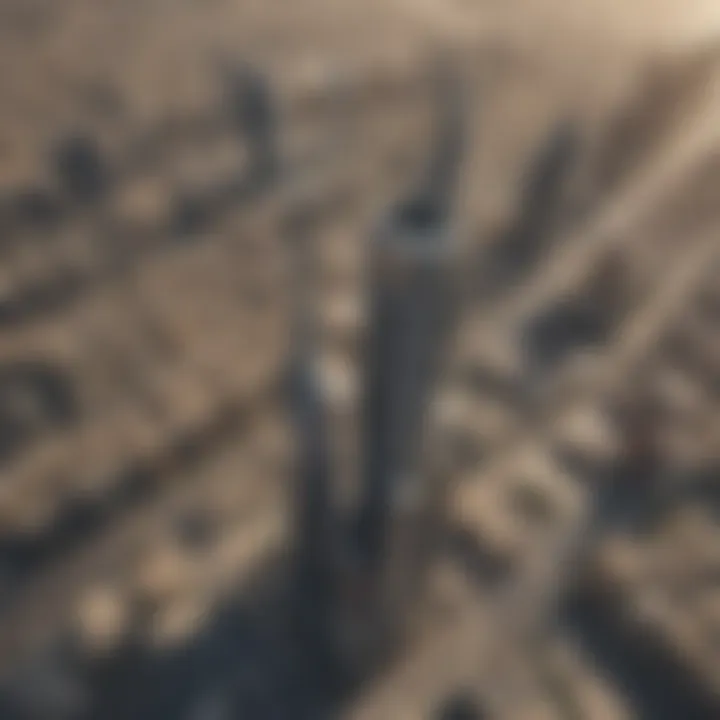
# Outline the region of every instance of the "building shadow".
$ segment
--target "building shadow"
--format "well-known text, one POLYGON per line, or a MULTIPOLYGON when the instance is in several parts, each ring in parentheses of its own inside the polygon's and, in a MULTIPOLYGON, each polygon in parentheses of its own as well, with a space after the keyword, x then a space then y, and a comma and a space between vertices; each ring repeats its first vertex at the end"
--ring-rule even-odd
MULTIPOLYGON (((140 632, 127 638, 123 648, 109 658, 75 657, 81 680, 89 692, 90 704, 77 718, 83 720, 190 720, 250 718, 257 719, 318 719, 339 717, 343 707, 351 701, 367 677, 357 678, 352 682, 342 677, 328 662, 318 639, 310 633, 299 632, 292 622, 294 606, 298 599, 290 589, 288 557, 272 556, 224 603, 217 607, 198 632, 185 643, 166 650, 152 649, 140 632)), ((21 720, 24 715, 3 715, 10 720, 21 720)))

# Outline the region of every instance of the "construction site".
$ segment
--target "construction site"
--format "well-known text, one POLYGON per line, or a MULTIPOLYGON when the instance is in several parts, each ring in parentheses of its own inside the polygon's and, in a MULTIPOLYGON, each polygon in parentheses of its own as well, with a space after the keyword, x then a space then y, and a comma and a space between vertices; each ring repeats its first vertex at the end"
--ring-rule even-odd
POLYGON ((720 713, 720 11, 711 0, 361 0, 63 0, 0 0, 0 652, 0 720, 714 720, 720 713))

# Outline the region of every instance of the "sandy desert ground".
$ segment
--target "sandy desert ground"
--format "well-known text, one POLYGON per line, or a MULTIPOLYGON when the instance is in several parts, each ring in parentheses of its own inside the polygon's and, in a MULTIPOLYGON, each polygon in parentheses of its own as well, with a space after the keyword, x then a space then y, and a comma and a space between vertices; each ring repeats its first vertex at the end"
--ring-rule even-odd
POLYGON ((0 717, 10 720, 303 718, 434 719, 451 696, 463 691, 493 718, 512 720, 714 718, 720 713, 719 475, 720 450, 720 11, 713 1, 487 0, 254 0, 0 0, 0 616, 0 717), (415 178, 427 148, 431 111, 429 66, 437 50, 451 50, 466 84, 471 128, 457 212, 465 295, 457 342, 437 402, 437 435, 454 482, 447 541, 439 556, 427 605, 406 648, 351 692, 333 692, 284 634, 282 590, 294 463, 283 392, 293 299, 284 220, 298 198, 311 204, 322 324, 322 362, 339 468, 348 476, 357 406, 365 242, 377 217, 415 178), (251 149, 238 137, 229 114, 222 69, 232 62, 249 62, 267 74, 278 97, 281 149, 290 169, 269 183, 251 176, 251 149), (651 435, 663 504, 648 532, 631 525, 594 534, 597 494, 640 430, 651 435), (648 392, 656 402, 650 420, 628 429, 624 408, 648 392))

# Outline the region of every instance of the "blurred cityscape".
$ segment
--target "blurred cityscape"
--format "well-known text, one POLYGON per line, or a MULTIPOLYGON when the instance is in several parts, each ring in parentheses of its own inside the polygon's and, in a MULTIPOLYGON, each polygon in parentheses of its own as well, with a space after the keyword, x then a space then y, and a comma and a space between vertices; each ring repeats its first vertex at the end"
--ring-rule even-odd
POLYGON ((452 720, 687 720, 720 718, 720 39, 720 6, 709 0, 453 0, 103 0, 0 0, 0 665, 0 720, 452 720))

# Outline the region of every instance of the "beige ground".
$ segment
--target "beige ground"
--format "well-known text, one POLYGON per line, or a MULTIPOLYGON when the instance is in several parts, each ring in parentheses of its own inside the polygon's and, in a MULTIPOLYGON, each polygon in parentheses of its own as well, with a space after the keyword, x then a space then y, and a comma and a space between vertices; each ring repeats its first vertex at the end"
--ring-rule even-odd
POLYGON ((221 202, 192 240, 178 238, 171 220, 186 194, 209 193, 244 165, 245 156, 223 119, 219 59, 249 58, 268 73, 280 96, 286 153, 323 156, 312 176, 321 210, 315 233, 321 259, 326 374, 337 440, 353 424, 363 242, 376 215, 396 195, 423 157, 428 115, 427 60, 438 47, 452 47, 467 79, 473 114, 458 221, 469 265, 522 217, 522 183, 557 123, 569 119, 580 132, 580 148, 547 228, 548 248, 524 270, 505 267, 499 290, 467 304, 452 369, 440 400, 441 430, 458 482, 451 525, 466 541, 440 560, 427 617, 397 661, 329 711, 303 696, 308 717, 341 716, 380 719, 428 718, 447 694, 466 685, 501 718, 623 718, 694 717, 702 697, 717 692, 718 556, 709 551, 719 532, 712 513, 682 506, 652 540, 608 539, 590 584, 624 641, 670 658, 654 685, 685 671, 694 682, 642 702, 649 683, 547 622, 553 603, 568 577, 589 506, 588 482, 613 460, 622 438, 610 411, 641 379, 652 378, 669 400, 663 467, 677 484, 720 461, 718 322, 720 93, 720 12, 714 2, 408 0, 198 1, 184 0, 1 0, 0 5, 0 233, 0 370, 41 360, 74 398, 75 411, 57 422, 42 415, 9 375, 8 426, 30 416, 3 462, 0 490, 0 675, 11 702, 2 717, 195 718, 290 717, 272 680, 298 672, 291 660, 243 649, 226 659, 216 648, 224 633, 219 608, 230 597, 246 611, 263 644, 274 648, 272 595, 257 578, 287 542, 288 485, 292 482, 292 451, 278 391, 288 340, 288 265, 278 221, 297 188, 273 188, 251 203, 221 202), (584 300, 594 307, 616 308, 601 339, 591 351, 576 348, 555 365, 533 415, 521 400, 540 381, 522 355, 528 325, 566 303, 584 300), (95 208, 78 207, 62 194, 47 157, 58 138, 80 131, 97 137, 114 177, 109 198, 95 208), (59 197, 63 217, 50 227, 23 223, 13 214, 22 192, 35 188, 59 197), (182 541, 176 526, 190 512, 212 527, 206 542, 182 541), (134 634, 146 658, 96 670, 134 634), (621 277, 597 291, 596 272, 611 257, 620 258, 621 277), (88 670, 58 641, 69 633, 91 659, 88 670), (488 562, 506 566, 509 580, 498 587, 482 575, 488 562))

